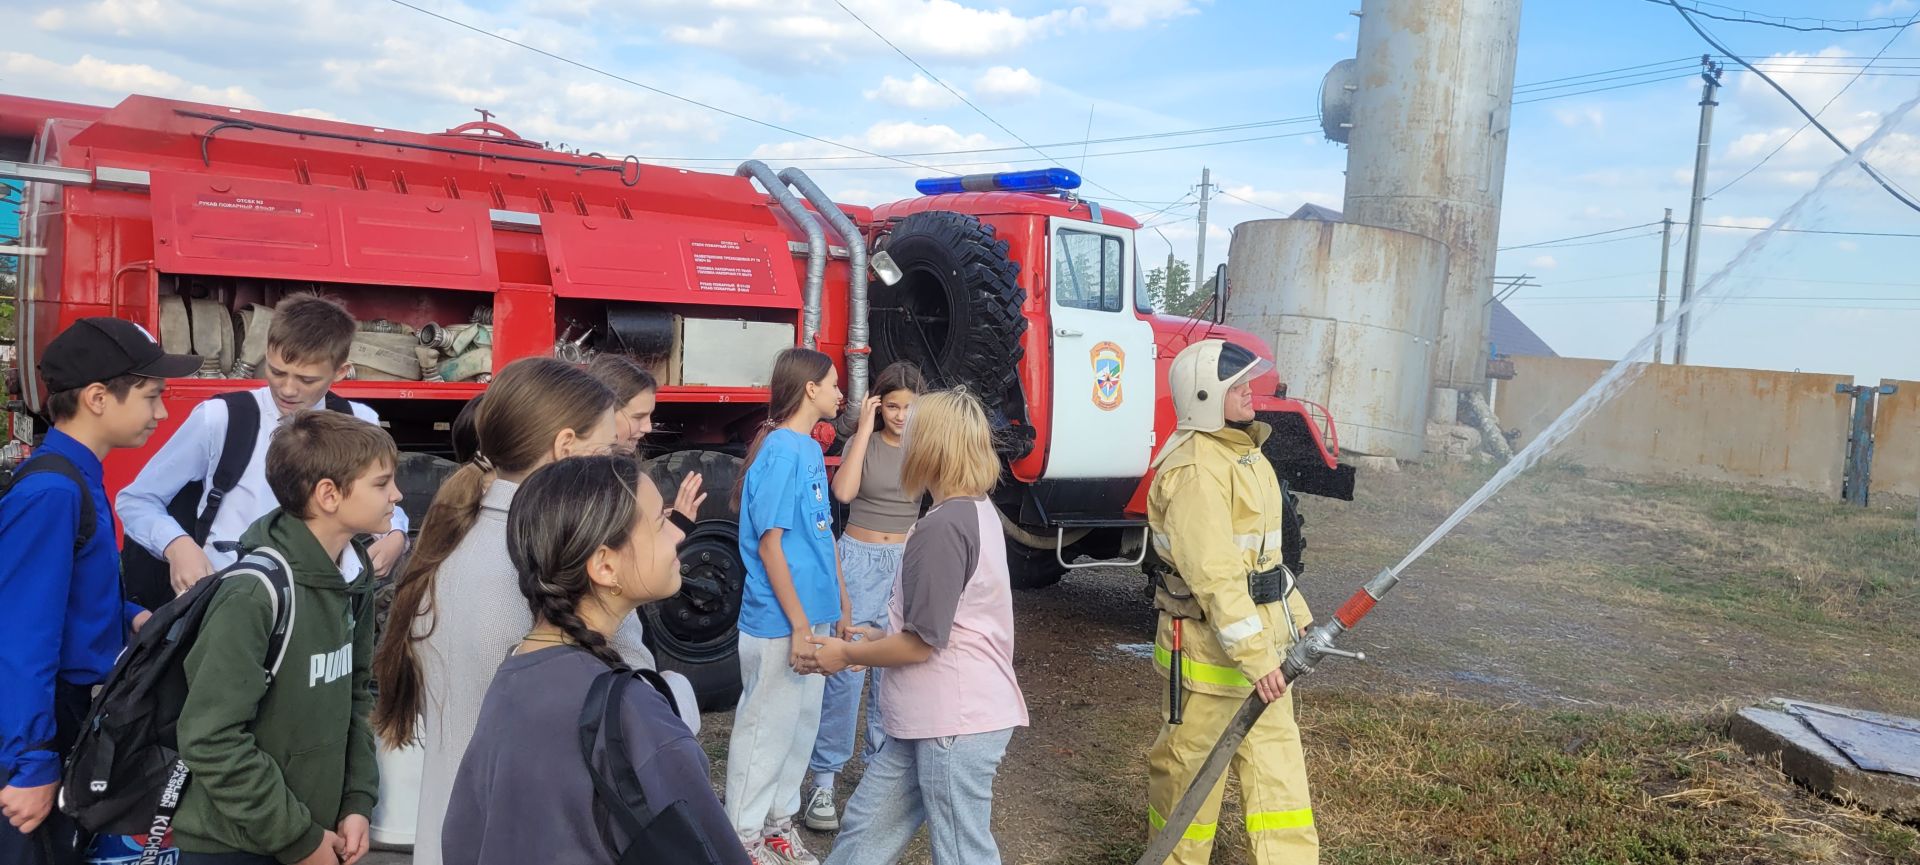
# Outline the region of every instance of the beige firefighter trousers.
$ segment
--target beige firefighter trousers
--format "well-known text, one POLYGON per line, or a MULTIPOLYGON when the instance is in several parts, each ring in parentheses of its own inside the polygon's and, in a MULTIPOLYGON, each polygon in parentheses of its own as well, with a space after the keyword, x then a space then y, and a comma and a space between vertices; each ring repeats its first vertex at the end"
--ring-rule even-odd
MULTIPOLYGON (((1238 749, 1230 769, 1238 779, 1255 865, 1317 865, 1318 841, 1310 801, 1303 753, 1290 692, 1267 709, 1238 749)), ((1170 813, 1245 698, 1186 692, 1183 725, 1165 724, 1149 755, 1149 820, 1151 833, 1165 826, 1164 814, 1170 813)), ((1206 865, 1212 851, 1226 778, 1221 777, 1169 861, 1175 865, 1206 865)))

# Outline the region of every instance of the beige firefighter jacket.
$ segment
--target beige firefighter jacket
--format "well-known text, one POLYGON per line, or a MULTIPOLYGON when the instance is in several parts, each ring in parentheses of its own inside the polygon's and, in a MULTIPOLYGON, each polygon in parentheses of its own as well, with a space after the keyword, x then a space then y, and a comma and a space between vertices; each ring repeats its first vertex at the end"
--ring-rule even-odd
POLYGON ((1183 678, 1185 686, 1197 692, 1233 696, 1249 694, 1252 682, 1276 669, 1299 630, 1311 622, 1311 613, 1298 590, 1282 601, 1256 606, 1248 593, 1247 575, 1274 567, 1282 561, 1284 500, 1276 473, 1259 448, 1272 431, 1265 423, 1253 423, 1244 430, 1230 427, 1211 433, 1195 433, 1171 444, 1174 450, 1162 456, 1148 496, 1149 524, 1156 554, 1178 574, 1156 592, 1156 604, 1161 610, 1155 657, 1163 671, 1171 666, 1171 614, 1183 615, 1183 678))

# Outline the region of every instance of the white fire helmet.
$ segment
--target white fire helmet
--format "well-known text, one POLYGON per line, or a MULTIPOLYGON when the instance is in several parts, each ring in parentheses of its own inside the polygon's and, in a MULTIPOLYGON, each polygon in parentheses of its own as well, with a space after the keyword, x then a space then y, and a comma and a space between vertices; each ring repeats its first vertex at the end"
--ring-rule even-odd
POLYGON ((1176 430, 1212 433, 1226 426, 1225 408, 1227 391, 1235 385, 1259 376, 1272 369, 1272 364, 1244 347, 1218 339, 1208 339, 1190 345, 1178 353, 1170 366, 1169 386, 1176 413, 1176 430))

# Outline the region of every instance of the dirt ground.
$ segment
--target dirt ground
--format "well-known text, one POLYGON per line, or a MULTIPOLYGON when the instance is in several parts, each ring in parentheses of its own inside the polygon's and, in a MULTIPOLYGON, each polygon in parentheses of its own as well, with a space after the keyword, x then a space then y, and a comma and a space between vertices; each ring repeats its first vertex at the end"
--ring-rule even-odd
MULTIPOLYGON (((1407 580, 1345 643, 1368 654, 1366 663, 1329 662, 1297 691, 1325 863, 1920 862, 1920 832, 1813 796, 1734 748, 1723 735, 1729 711, 1776 694, 1920 716, 1919 546, 1912 501, 1879 501, 1863 510, 1808 496, 1680 483, 1639 483, 1589 477, 1575 466, 1544 466, 1519 479, 1403 575, 1407 580)), ((1132 863, 1144 846, 1144 753, 1155 735, 1163 680, 1141 654, 1153 627, 1137 570, 1096 568, 1077 572, 1055 588, 1017 595, 1017 665, 1033 724, 1015 736, 998 781, 994 824, 1007 863, 1132 863)), ((1484 466, 1442 466, 1363 476, 1355 503, 1308 499, 1306 597, 1325 616, 1361 582, 1398 558, 1491 473, 1484 466)), ((1247 862, 1231 790, 1214 862, 1247 862)), ((702 736, 722 787, 729 715, 714 714, 702 736)), ((842 804, 858 775, 852 767, 842 781, 842 804)), ((824 854, 832 839, 815 835, 811 849, 824 854)), ((905 861, 929 862, 923 846, 905 861)))
MULTIPOLYGON (((1326 862, 1920 861, 1913 830, 1826 804, 1737 752, 1719 733, 1727 711, 1777 694, 1919 715, 1920 550, 1911 503, 1887 502, 1870 512, 1791 493, 1594 479, 1575 468, 1551 465, 1521 478, 1404 574, 1407 580, 1345 644, 1369 654, 1366 663, 1329 662, 1297 691, 1326 862), (1560 849, 1499 824, 1526 814, 1471 791, 1451 818, 1404 807, 1375 805, 1407 779, 1422 776, 1421 758, 1518 779, 1524 796, 1526 762, 1568 756, 1598 773, 1591 789, 1570 769, 1566 806, 1543 816, 1553 825, 1594 816, 1617 832, 1560 849), (1693 815, 1703 789, 1753 797, 1727 814, 1693 815), (1503 743, 1495 754, 1432 752, 1456 735, 1503 743), (1649 760, 1657 764, 1615 790, 1603 776, 1649 760), (1345 761, 1363 753, 1385 771, 1351 773, 1345 761), (1340 801, 1340 790, 1370 800, 1366 807, 1340 801), (1721 774, 1702 780, 1689 759, 1721 774), (1655 819, 1623 813, 1652 807, 1655 819)), ((1055 588, 1017 595, 1017 670, 1028 699, 1033 725, 1015 737, 998 782, 995 824, 1008 863, 1131 863, 1144 846, 1144 754, 1157 729, 1163 680, 1141 654, 1154 626, 1137 570, 1101 567, 1077 572, 1055 588)), ((1364 476, 1355 503, 1307 498, 1309 545, 1304 590, 1317 615, 1327 614, 1366 578, 1396 561, 1491 472, 1456 465, 1364 476)), ((1244 863, 1231 795, 1215 863, 1244 863)), ((721 780, 726 716, 710 716, 705 737, 721 780)), ((907 862, 930 861, 917 849, 907 862)))

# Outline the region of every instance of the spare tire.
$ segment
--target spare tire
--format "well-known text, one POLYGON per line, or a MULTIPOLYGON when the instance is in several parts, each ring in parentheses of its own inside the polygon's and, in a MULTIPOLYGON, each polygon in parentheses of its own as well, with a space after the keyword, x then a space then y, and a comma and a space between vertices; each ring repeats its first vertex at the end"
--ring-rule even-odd
POLYGON ((908 215, 878 240, 875 250, 887 252, 902 272, 902 279, 892 287, 876 280, 871 285, 872 348, 876 370, 899 360, 917 364, 935 387, 967 386, 992 404, 1017 380, 1027 322, 1021 311, 1027 296, 1017 281, 1020 266, 1008 258, 1009 243, 995 238, 993 228, 971 215, 942 211, 926 211, 908 215))

